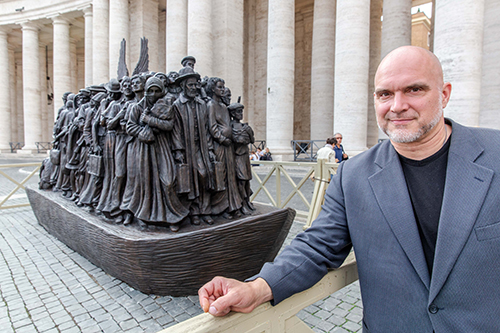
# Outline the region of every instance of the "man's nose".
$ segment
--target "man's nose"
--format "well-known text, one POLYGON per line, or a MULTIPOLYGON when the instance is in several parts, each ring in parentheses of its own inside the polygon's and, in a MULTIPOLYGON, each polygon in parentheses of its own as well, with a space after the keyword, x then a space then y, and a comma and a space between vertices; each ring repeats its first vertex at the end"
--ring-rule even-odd
POLYGON ((395 92, 391 107, 391 111, 397 113, 402 112, 408 110, 408 106, 407 99, 404 93, 400 92, 395 92))

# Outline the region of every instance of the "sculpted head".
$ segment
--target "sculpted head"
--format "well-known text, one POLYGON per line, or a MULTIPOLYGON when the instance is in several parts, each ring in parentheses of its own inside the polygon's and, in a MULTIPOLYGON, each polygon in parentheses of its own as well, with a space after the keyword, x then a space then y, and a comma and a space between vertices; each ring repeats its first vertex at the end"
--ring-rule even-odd
POLYGON ((447 105, 451 91, 451 83, 443 83, 443 73, 441 65, 437 57, 432 53, 422 48, 413 46, 404 46, 396 49, 388 54, 381 62, 375 76, 375 84, 374 101, 378 126, 393 142, 402 143, 418 142, 432 133, 438 123, 444 126, 443 108, 447 105))

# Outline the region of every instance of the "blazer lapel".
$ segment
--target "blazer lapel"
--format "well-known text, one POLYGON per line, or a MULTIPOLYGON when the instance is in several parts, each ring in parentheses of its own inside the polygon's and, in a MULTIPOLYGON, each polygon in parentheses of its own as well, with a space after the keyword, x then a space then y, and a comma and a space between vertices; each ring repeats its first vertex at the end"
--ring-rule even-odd
POLYGON ((429 302, 433 300, 439 292, 445 282, 470 235, 490 185, 494 172, 473 162, 481 155, 483 149, 474 138, 472 133, 466 128, 453 122, 453 129, 450 148, 448 156, 448 161, 444 194, 440 217, 432 277, 430 288, 429 302))
POLYGON ((429 289, 429 275, 412 206, 402 168, 398 156, 391 144, 388 141, 385 149, 381 149, 376 159, 375 163, 381 167, 381 170, 369 177, 369 181, 378 203, 386 219, 399 243, 403 249, 412 265, 425 286, 429 289))

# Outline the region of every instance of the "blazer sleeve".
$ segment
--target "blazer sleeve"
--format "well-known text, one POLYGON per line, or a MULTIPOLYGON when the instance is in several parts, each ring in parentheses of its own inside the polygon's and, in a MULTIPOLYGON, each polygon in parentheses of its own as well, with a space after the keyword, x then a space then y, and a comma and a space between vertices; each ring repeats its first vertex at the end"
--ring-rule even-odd
POLYGON ((268 283, 272 290, 274 299, 270 302, 274 305, 295 294, 311 287, 327 274, 328 269, 337 268, 344 262, 352 247, 347 221, 342 188, 342 175, 343 165, 340 164, 337 173, 333 178, 325 194, 325 202, 319 215, 310 228, 298 235, 282 252, 272 263, 265 263, 259 274, 248 280, 252 280, 261 277, 268 283))

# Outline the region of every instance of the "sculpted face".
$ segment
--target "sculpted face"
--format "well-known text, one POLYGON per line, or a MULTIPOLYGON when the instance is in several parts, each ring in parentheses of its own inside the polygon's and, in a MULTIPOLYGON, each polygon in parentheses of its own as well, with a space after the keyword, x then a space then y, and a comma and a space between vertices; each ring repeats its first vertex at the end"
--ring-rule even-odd
POLYGON ((196 97, 197 91, 197 86, 198 80, 195 78, 191 77, 191 78, 186 79, 184 83, 184 92, 187 97, 192 98, 196 97))
POLYGON ((243 118, 243 108, 238 108, 233 111, 232 116, 237 120, 241 121, 243 118))
POLYGON ((157 86, 153 86, 149 87, 145 94, 146 98, 151 105, 155 104, 156 103, 158 99, 162 97, 163 93, 161 88, 157 86))
POLYGON ((126 95, 130 95, 133 93, 132 88, 132 84, 130 79, 123 79, 121 83, 122 92, 126 95))
POLYGON ((144 84, 142 80, 143 79, 138 78, 134 78, 133 80, 132 78, 132 90, 135 92, 139 92, 144 90, 144 84))
POLYGON ((194 69, 195 63, 193 60, 186 60, 184 66, 186 66, 190 67, 194 69))
POLYGON ((217 82, 213 90, 214 90, 214 94, 219 97, 222 97, 224 95, 225 91, 225 87, 224 83, 219 81, 220 82, 217 82))
POLYGON ((443 110, 449 99, 451 91, 451 85, 443 82, 442 69, 438 60, 431 52, 415 47, 402 47, 390 53, 381 63, 375 77, 375 85, 374 100, 378 125, 381 130, 388 135, 393 142, 404 143, 416 142, 428 136, 443 118, 443 110))

